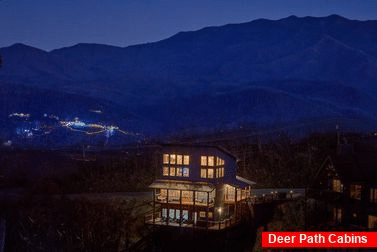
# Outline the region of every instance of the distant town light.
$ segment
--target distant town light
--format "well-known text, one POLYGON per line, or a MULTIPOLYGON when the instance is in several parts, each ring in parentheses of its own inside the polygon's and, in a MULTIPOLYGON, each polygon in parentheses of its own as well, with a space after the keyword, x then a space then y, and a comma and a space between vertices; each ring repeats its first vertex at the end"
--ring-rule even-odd
POLYGON ((5 142, 4 141, 3 146, 10 147, 12 145, 12 141, 10 140, 9 140, 5 142))

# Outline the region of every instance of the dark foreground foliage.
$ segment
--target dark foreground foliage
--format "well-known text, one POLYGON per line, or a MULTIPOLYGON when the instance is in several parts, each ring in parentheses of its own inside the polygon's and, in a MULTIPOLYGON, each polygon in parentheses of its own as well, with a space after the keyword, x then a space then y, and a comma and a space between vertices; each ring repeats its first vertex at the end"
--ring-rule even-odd
POLYGON ((5 246, 5 251, 115 251, 121 251, 125 250, 138 240, 143 230, 143 217, 139 214, 134 213, 136 201, 126 202, 109 203, 97 202, 89 202, 81 200, 70 200, 63 198, 39 197, 33 197, 3 209, 2 214, 7 220, 7 230, 5 246))

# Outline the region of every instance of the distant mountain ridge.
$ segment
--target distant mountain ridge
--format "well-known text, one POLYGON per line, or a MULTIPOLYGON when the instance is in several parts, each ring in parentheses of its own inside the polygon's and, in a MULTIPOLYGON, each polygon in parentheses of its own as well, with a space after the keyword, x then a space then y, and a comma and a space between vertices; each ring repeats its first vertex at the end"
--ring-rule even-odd
MULTIPOLYGON (((377 108, 377 21, 363 21, 351 20, 335 15, 325 17, 300 17, 292 16, 278 20, 260 19, 241 24, 231 24, 218 27, 207 27, 197 31, 179 33, 167 39, 158 42, 125 47, 91 44, 80 44, 47 52, 33 47, 17 44, 0 49, 5 64, 0 71, 0 85, 22 85, 43 90, 53 90, 66 95, 78 94, 100 102, 111 102, 112 114, 128 114, 137 115, 138 125, 145 125, 143 131, 164 134, 194 130, 200 132, 236 128, 242 125, 251 125, 257 131, 267 127, 293 124, 318 118, 358 118, 355 125, 344 125, 344 129, 372 130, 376 128, 377 108)), ((7 110, 0 117, 6 118, 7 110)), ((57 107, 57 112, 65 108, 57 107)))

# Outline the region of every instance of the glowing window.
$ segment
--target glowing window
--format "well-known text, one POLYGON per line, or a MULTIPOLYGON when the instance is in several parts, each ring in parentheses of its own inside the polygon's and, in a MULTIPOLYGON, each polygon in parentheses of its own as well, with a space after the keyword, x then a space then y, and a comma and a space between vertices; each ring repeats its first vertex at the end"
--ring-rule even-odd
POLYGON ((182 202, 192 202, 193 198, 193 192, 191 191, 182 191, 182 202))
POLYGON ((170 157, 170 164, 175 164, 176 162, 176 155, 175 154, 171 154, 170 157))
POLYGON ((170 167, 170 176, 175 176, 175 167, 170 167))
POLYGON ((207 170, 205 169, 201 169, 201 178, 207 178, 207 170))
POLYGON ((164 208, 162 210, 162 217, 166 218, 167 216, 167 210, 168 209, 164 208))
POLYGON ((201 163, 202 169, 207 169, 206 175, 204 171, 201 171, 201 178, 210 178, 208 179, 216 178, 220 178, 224 176, 224 170, 223 164, 224 166, 224 160, 218 157, 214 156, 201 156, 201 163), (209 169, 212 169, 210 172, 209 169))
POLYGON ((333 179, 333 191, 337 192, 341 192, 343 191, 342 188, 343 190, 343 185, 342 185, 340 180, 338 179, 333 179))
POLYGON ((208 156, 208 166, 214 166, 214 156, 208 156))
POLYGON ((189 165, 190 161, 190 159, 189 155, 184 155, 183 165, 184 164, 185 165, 189 165))
POLYGON ((185 167, 183 169, 183 177, 189 177, 189 168, 185 167))
POLYGON ((214 169, 208 169, 208 178, 214 178, 214 169))
POLYGON ((169 176, 169 167, 165 166, 163 168, 163 176, 169 176))
POLYGON ((208 212, 208 218, 211 219, 213 218, 213 212, 208 212))
POLYGON ((160 190, 161 196, 162 196, 166 197, 167 195, 167 190, 166 189, 162 189, 160 190))
POLYGON ((182 165, 183 160, 182 159, 182 155, 177 155, 177 163, 178 165, 182 165))
POLYGON ((182 168, 176 168, 176 176, 182 176, 182 168))
POLYGON ((200 218, 205 218, 206 216, 206 212, 202 211, 200 211, 200 218))
POLYGON ((190 161, 190 157, 189 155, 175 154, 169 154, 165 153, 167 154, 163 154, 163 165, 164 163, 163 172, 163 176, 166 176, 189 177, 189 170, 187 167, 183 167, 183 165, 189 165, 190 161), (183 169, 186 168, 186 170, 183 169))
POLYGON ((205 192, 197 192, 196 195, 196 201, 199 203, 207 203, 207 193, 205 192))
POLYGON ((207 156, 201 156, 201 166, 207 166, 207 156))
POLYGON ((174 200, 179 201, 180 197, 180 191, 178 190, 169 190, 169 201, 173 200, 174 202, 174 200))
POLYGON ((163 154, 163 162, 164 164, 168 164, 169 162, 169 154, 163 154))

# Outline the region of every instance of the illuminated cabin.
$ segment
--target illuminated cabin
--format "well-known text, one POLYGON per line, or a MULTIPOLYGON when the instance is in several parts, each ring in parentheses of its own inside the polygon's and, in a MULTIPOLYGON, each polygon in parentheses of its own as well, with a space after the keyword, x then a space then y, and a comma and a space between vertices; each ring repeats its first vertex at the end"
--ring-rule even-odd
POLYGON ((237 166, 236 157, 224 149, 216 146, 179 146, 165 145, 162 149, 159 168, 160 174, 160 179, 155 180, 150 186, 153 190, 153 213, 148 220, 149 224, 213 229, 217 230, 232 226, 240 221, 245 211, 245 203, 250 202, 251 197, 252 187, 255 183, 236 175, 237 166))

